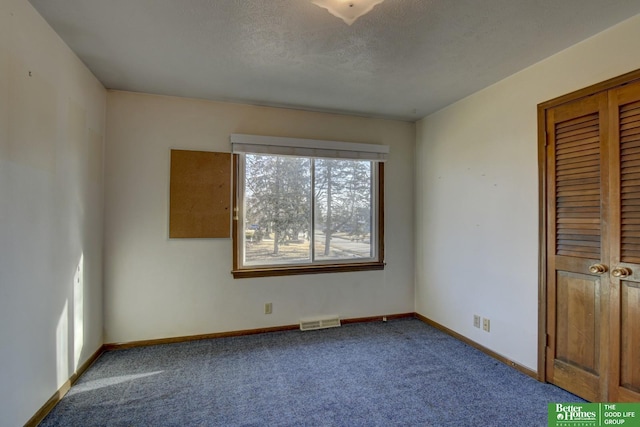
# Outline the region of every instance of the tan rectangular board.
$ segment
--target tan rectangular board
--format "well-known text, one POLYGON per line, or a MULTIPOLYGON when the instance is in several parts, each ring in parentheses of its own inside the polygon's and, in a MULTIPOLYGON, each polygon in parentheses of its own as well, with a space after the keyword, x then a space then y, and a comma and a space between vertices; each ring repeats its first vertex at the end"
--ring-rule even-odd
POLYGON ((230 238, 230 225, 231 153, 226 153, 180 150, 171 150, 170 185, 170 205, 169 238, 230 238))

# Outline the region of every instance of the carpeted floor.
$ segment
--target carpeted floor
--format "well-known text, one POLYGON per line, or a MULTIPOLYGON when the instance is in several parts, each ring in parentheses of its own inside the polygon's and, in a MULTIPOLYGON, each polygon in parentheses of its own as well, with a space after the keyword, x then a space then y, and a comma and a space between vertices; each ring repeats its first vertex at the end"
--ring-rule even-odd
POLYGON ((294 331, 166 345, 107 352, 90 368, 39 426, 405 426, 470 427, 499 426, 547 426, 547 404, 555 402, 582 402, 580 398, 548 384, 540 383, 414 318, 387 322, 351 324, 332 329, 304 332, 294 331))

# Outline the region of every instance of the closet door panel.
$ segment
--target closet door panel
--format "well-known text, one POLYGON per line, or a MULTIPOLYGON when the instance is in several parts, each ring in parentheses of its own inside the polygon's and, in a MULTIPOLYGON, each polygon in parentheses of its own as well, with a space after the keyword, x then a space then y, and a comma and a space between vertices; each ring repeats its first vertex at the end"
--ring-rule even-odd
POLYGON ((609 282, 608 270, 609 254, 608 246, 609 232, 606 217, 608 206, 608 152, 606 144, 607 114, 607 96, 603 94, 553 108, 547 111, 547 244, 547 331, 548 335, 546 372, 548 381, 590 400, 601 401, 605 395, 607 358, 603 348, 608 345, 605 325, 598 320, 608 314, 607 301, 609 282))
POLYGON ((610 335, 611 339, 610 401, 640 401, 640 84, 635 83, 609 91, 610 131, 610 154, 612 158, 612 166, 610 176, 612 198, 619 202, 612 207, 612 224, 611 255, 612 262, 610 335))

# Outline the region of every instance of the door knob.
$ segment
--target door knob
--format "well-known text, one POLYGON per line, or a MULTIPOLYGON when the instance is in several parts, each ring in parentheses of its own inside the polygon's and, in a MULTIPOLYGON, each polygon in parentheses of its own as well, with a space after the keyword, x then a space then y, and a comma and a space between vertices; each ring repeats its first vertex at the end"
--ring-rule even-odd
POLYGON ((589 267, 589 272, 593 274, 601 274, 606 272, 607 271, 607 267, 605 265, 599 264, 594 264, 589 267))
POLYGON ((619 267, 612 270, 612 274, 614 277, 618 277, 623 278, 621 277, 626 277, 632 274, 632 270, 628 268, 624 267, 619 267))

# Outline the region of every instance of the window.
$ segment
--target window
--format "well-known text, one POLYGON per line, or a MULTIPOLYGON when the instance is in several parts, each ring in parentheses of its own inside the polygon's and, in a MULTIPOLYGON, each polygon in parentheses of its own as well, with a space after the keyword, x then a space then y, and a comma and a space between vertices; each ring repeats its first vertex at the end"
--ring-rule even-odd
POLYGON ((234 220, 234 264, 233 273, 235 278, 383 269, 383 163, 389 148, 378 145, 240 135, 232 135, 235 177, 234 220))

